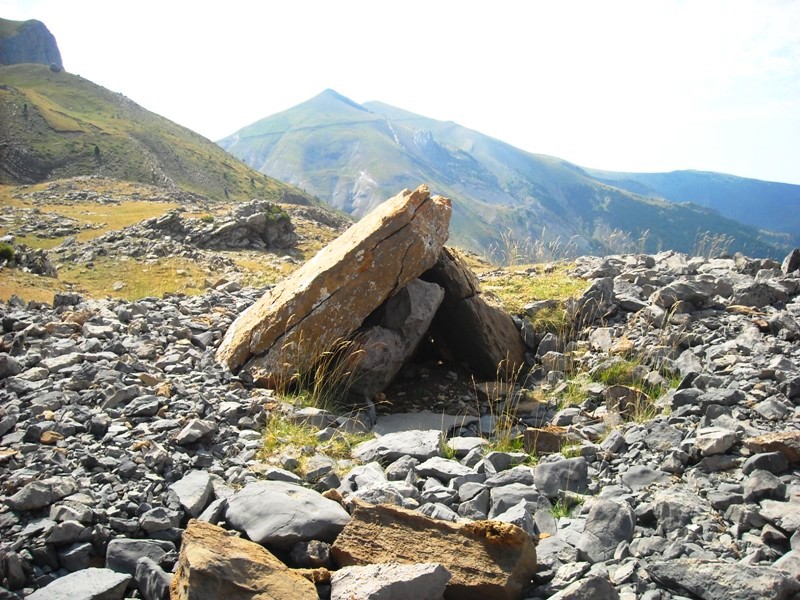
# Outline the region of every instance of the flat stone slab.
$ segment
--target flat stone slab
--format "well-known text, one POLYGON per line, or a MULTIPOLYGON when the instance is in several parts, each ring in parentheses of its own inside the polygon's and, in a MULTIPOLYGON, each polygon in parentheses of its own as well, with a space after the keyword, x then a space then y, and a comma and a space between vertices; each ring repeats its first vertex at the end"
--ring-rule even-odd
POLYGON ((410 456, 421 461, 440 455, 441 447, 443 440, 443 432, 437 429, 430 430, 413 430, 387 434, 377 438, 358 445, 352 452, 353 457, 363 462, 378 461, 382 463, 392 462, 404 456, 410 456))
POLYGON ((378 416, 376 424, 372 431, 379 436, 412 430, 437 430, 445 432, 456 427, 466 426, 478 421, 478 417, 467 415, 456 415, 437 413, 430 411, 421 411, 408 413, 397 413, 378 416))

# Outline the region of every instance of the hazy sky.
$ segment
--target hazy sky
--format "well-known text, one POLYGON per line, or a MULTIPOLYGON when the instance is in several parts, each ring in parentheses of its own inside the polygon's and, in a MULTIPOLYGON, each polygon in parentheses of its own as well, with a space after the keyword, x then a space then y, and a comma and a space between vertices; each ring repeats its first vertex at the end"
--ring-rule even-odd
POLYGON ((66 69, 123 94, 147 108, 215 140, 261 118, 293 106, 330 87, 358 102, 378 100, 433 118, 454 121, 532 152, 557 156, 587 167, 626 171, 709 170, 800 184, 800 1, 676 0, 657 1, 387 0, 196 1, 168 0, 0 0, 0 17, 19 20, 35 18, 44 22, 57 38, 66 69))

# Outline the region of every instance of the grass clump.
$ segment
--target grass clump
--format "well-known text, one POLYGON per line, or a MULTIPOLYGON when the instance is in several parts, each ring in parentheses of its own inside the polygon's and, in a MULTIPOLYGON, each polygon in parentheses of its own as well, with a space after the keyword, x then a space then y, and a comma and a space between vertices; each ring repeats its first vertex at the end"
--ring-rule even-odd
MULTIPOLYGON (((523 314, 525 305, 537 300, 554 300, 562 302, 583 292, 587 284, 586 280, 571 275, 570 271, 575 266, 570 263, 560 263, 556 266, 530 265, 486 273, 481 278, 481 284, 484 291, 489 292, 498 297, 508 311, 515 314, 523 314)), ((552 314, 553 317, 560 315, 559 320, 564 320, 563 309, 552 314)))
POLYGON ((14 260, 15 253, 13 248, 10 244, 4 243, 0 243, 0 260, 11 262, 14 260))

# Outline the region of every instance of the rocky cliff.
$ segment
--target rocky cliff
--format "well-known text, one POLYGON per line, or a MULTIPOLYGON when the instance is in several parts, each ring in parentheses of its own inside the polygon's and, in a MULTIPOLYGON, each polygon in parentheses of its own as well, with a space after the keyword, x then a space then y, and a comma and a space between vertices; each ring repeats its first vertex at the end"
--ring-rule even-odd
POLYGON ((47 65, 58 71, 63 69, 62 58, 55 38, 44 24, 38 20, 16 21, 0 19, 0 64, 7 65, 25 63, 34 63, 47 65))

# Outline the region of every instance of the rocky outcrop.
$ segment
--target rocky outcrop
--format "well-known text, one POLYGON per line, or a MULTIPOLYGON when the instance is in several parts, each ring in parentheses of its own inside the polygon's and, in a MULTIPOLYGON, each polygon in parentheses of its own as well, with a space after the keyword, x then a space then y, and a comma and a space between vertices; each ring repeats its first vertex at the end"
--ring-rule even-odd
POLYGON ((9 35, 0 39, 0 64, 7 65, 25 63, 36 63, 50 66, 54 70, 59 71, 63 69, 62 59, 55 38, 42 22, 35 20, 18 22, 0 19, 4 30, 14 31, 9 35))
POLYGON ((255 543, 239 538, 222 528, 199 521, 190 521, 184 533, 177 571, 170 587, 170 600, 217 600, 225 598, 246 600, 315 600, 318 596, 314 584, 291 570, 263 547, 255 543))
POLYGON ((187 219, 182 217, 182 210, 171 211, 165 215, 142 222, 138 227, 143 238, 154 239, 167 236, 173 240, 201 248, 229 250, 234 249, 244 249, 261 250, 269 248, 290 248, 298 241, 289 215, 278 206, 270 202, 258 200, 236 205, 230 213, 217 218, 210 216, 206 219, 191 218, 187 219))
POLYGON ((350 522, 338 537, 332 548, 333 557, 342 566, 397 562, 411 564, 422 562, 438 562, 453 575, 447 585, 445 599, 508 600, 521 598, 536 569, 536 553, 534 543, 526 532, 511 524, 487 521, 459 524, 432 519, 415 512, 384 505, 375 506, 359 505, 354 511, 350 522))
POLYGON ((425 185, 412 192, 405 191, 384 203, 265 295, 239 317, 229 329, 217 353, 217 359, 234 372, 242 371, 256 382, 266 384, 288 379, 319 355, 350 336, 362 323, 366 317, 387 299, 434 264, 446 239, 451 209, 449 199, 431 196, 425 185))
POLYGON ((501 371, 509 373, 516 372, 524 365, 525 346, 518 330, 511 318, 490 295, 482 292, 478 280, 457 252, 449 248, 445 248, 432 268, 423 275, 424 280, 439 284, 445 291, 444 300, 434 320, 432 332, 439 348, 448 359, 467 364, 479 377, 493 379, 497 377, 500 363, 505 363, 501 371))

